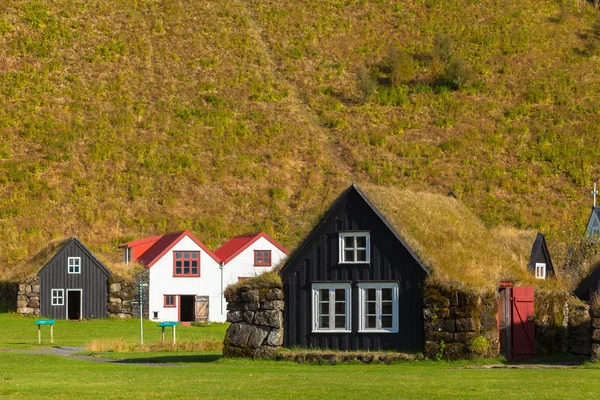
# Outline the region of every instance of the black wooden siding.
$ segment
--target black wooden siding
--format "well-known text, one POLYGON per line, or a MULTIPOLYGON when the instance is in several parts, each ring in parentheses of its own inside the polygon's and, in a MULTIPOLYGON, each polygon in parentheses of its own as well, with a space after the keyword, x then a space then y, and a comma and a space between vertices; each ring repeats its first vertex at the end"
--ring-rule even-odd
POLYGON ((322 224, 315 230, 310 242, 304 243, 297 254, 289 260, 295 264, 287 264, 282 271, 285 307, 284 320, 284 346, 288 347, 295 346, 344 350, 374 350, 423 351, 423 342, 422 287, 426 274, 418 262, 398 240, 373 209, 362 198, 356 191, 350 190, 345 198, 341 198, 322 224), (399 333, 358 333, 359 320, 358 283, 368 281, 396 281, 399 285, 399 333), (351 333, 312 333, 312 284, 316 282, 351 282, 351 333), (371 260, 370 264, 338 264, 338 231, 370 231, 371 260))
POLYGON ((553 277, 555 274, 551 259, 544 236, 542 234, 538 233, 532 247, 532 251, 530 257, 530 261, 528 267, 530 273, 535 276, 535 269, 536 263, 546 263, 546 278, 553 277))
POLYGON ((108 284, 109 273, 101 263, 93 257, 87 248, 74 238, 68 241, 46 265, 39 272, 41 289, 40 310, 42 316, 61 320, 67 318, 67 289, 82 289, 82 317, 86 319, 107 317, 108 284), (81 274, 68 274, 68 257, 81 257, 81 274), (51 301, 52 289, 64 289, 64 306, 52 306, 51 301))

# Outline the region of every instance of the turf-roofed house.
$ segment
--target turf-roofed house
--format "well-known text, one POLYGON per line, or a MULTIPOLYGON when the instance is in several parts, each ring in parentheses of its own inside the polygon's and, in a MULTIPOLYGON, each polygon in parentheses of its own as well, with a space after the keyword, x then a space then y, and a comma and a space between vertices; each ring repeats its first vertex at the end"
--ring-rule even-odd
POLYGON ((111 273, 92 253, 82 242, 74 236, 66 241, 56 253, 37 273, 40 284, 40 315, 54 319, 62 319, 77 320, 95 318, 105 318, 107 314, 108 282, 111 273))
POLYGON ((404 352, 423 352, 429 356, 442 355, 447 358, 496 355, 500 352, 512 358, 530 358, 536 354, 535 320, 544 320, 544 315, 535 315, 534 304, 537 288, 547 292, 564 291, 555 280, 536 279, 528 270, 530 260, 541 263, 536 254, 545 242, 533 244, 536 233, 508 228, 489 228, 458 199, 430 193, 418 193, 398 188, 350 185, 337 199, 280 270, 284 294, 284 346, 341 350, 390 350, 404 352))

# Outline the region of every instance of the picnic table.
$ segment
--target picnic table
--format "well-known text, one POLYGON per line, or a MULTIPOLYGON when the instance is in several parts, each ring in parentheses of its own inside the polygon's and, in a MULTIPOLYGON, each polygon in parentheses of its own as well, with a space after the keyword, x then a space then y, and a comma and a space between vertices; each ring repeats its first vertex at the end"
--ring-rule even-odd
POLYGON ((157 326, 162 328, 162 342, 166 341, 165 340, 165 327, 172 327, 172 334, 173 344, 176 344, 176 326, 180 323, 176 321, 166 321, 158 324, 157 326))
POLYGON ((55 320, 36 320, 34 325, 37 325, 38 331, 38 344, 42 343, 41 342, 41 326, 44 325, 49 325, 50 327, 50 343, 54 343, 53 336, 53 327, 55 323, 55 320))

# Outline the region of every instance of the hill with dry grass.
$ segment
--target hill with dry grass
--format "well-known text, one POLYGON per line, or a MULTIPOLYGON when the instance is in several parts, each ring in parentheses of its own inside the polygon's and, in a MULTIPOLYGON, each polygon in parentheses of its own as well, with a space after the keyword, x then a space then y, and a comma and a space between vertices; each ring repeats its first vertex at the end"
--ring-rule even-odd
POLYGON ((50 240, 76 235, 110 265, 121 258, 115 244, 134 238, 188 228, 212 249, 237 234, 264 229, 292 249, 328 204, 352 181, 444 194, 451 190, 487 225, 538 229, 550 234, 549 244, 563 240, 571 232, 581 233, 590 208, 589 187, 600 173, 598 129, 600 29, 593 4, 563 0, 519 1, 327 1, 185 1, 7 0, 0 2, 0 277, 10 277, 16 267, 38 253, 50 240))

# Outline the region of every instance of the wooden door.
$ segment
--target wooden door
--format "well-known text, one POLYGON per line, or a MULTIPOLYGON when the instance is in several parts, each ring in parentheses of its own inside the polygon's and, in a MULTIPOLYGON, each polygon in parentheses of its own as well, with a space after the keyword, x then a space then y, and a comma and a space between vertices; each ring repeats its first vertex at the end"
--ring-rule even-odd
POLYGON ((512 287, 512 342, 512 359, 517 360, 523 360, 535 358, 535 335, 534 312, 534 287, 526 286, 528 287, 512 287))
POLYGON ((209 317, 209 296, 196 296, 195 301, 195 321, 200 322, 207 322, 209 317))

